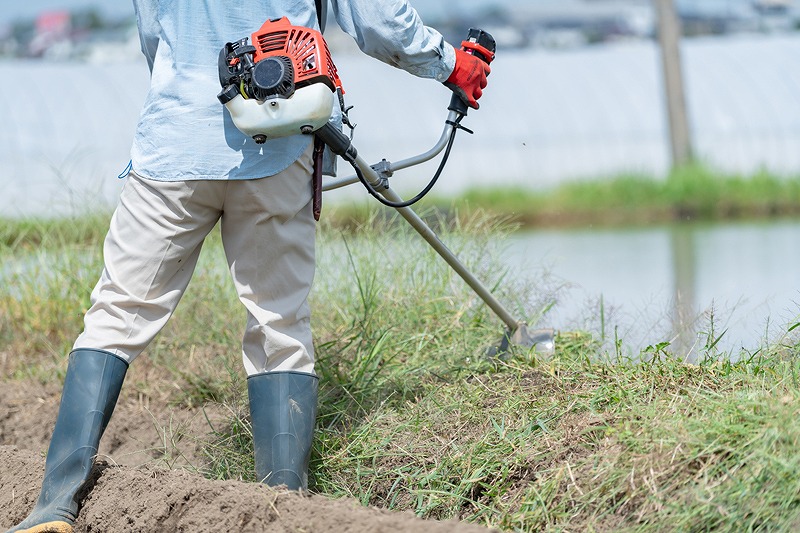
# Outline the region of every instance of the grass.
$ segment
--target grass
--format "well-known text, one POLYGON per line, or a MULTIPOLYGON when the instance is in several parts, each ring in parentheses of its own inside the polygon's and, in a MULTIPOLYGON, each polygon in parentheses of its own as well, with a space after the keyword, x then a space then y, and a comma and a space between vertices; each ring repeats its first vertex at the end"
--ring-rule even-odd
MULTIPOLYGON (((456 204, 459 213, 469 215, 477 211, 484 211, 524 226, 615 225, 640 225, 689 220, 695 221, 768 218, 780 216, 797 216, 800 212, 800 180, 759 172, 749 176, 725 175, 701 165, 693 165, 673 171, 666 179, 661 180, 645 175, 630 174, 601 179, 569 182, 547 190, 519 186, 480 188, 471 189, 454 198, 431 198, 424 201, 447 214, 456 204)), ((351 205, 343 204, 331 210, 331 216, 343 225, 369 217, 370 210, 362 204, 351 205)))
MULTIPOLYGON (((312 490, 334 497, 352 497, 363 503, 439 519, 457 518, 510 531, 703 531, 796 530, 800 524, 800 396, 797 329, 791 327, 781 342, 752 353, 720 354, 711 334, 695 365, 673 356, 670 345, 659 338, 635 358, 604 352, 606 344, 582 332, 559 332, 556 351, 550 358, 518 350, 506 361, 485 358, 485 348, 498 340, 503 326, 424 243, 399 221, 377 217, 345 232, 324 222, 319 233, 319 267, 311 302, 320 378, 320 407, 311 470, 312 490)), ((204 249, 193 282, 169 325, 131 370, 129 383, 136 393, 192 409, 213 403, 226 406, 229 422, 215 431, 205 448, 208 461, 201 469, 210 478, 253 480, 252 448, 238 341, 245 318, 230 283, 217 232, 213 233, 204 249)), ((55 380, 80 322, 101 263, 97 224, 76 221, 67 226, 51 223, 6 223, 1 254, 6 281, 0 288, 1 369, 6 380, 55 380)), ((481 214, 457 216, 446 222, 429 212, 441 235, 478 277, 492 286, 500 300, 534 325, 557 296, 545 279, 518 282, 502 266, 502 234, 510 229, 506 223, 481 214)))
POLYGON ((794 420, 797 410, 797 388, 789 378, 793 364, 755 362, 722 365, 709 361, 693 366, 670 358, 646 363, 589 362, 579 353, 560 352, 549 362, 530 360, 479 373, 453 383, 432 385, 418 399, 400 406, 383 407, 329 451, 317 482, 323 492, 357 497, 365 504, 409 510, 430 518, 460 518, 510 530, 539 531, 547 528, 573 530, 751 530, 761 528, 790 530, 797 524, 800 490, 796 450, 800 429, 794 420))

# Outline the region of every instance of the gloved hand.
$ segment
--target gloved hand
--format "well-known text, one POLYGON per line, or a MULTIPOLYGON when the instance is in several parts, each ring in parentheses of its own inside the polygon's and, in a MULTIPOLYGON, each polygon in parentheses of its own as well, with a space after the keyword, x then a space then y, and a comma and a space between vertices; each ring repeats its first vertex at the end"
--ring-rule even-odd
POLYGON ((481 96, 483 91, 487 84, 487 77, 491 71, 491 69, 488 64, 477 57, 460 49, 455 49, 456 57, 456 61, 454 69, 452 73, 444 84, 461 98, 468 105, 476 110, 480 107, 477 101, 481 96))

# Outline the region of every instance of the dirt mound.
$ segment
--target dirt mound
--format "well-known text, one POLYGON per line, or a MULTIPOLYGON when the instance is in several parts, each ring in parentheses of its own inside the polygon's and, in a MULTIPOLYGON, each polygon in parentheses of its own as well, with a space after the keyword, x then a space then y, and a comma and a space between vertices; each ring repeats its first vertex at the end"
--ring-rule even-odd
MULTIPOLYGON (((156 402, 143 402, 134 396, 122 397, 101 443, 100 458, 93 472, 93 485, 83 498, 76 532, 157 532, 188 531, 192 532, 303 531, 357 532, 420 531, 428 532, 465 531, 486 532, 486 528, 454 521, 442 522, 425 521, 413 515, 363 507, 354 499, 335 500, 319 495, 308 495, 272 489, 263 485, 236 481, 212 481, 174 466, 200 465, 202 436, 210 431, 209 421, 224 420, 222 411, 175 408, 156 402)), ((25 518, 36 503, 44 470, 43 453, 47 447, 58 407, 60 386, 0 381, 0 532, 25 518)))
MULTIPOLYGON (((124 393, 115 409, 114 414, 100 444, 99 455, 112 463, 132 466, 156 463, 185 467, 200 467, 203 462, 201 444, 212 429, 209 424, 223 423, 224 415, 220 406, 211 403, 202 409, 174 408, 159 402, 124 393)), ((16 445, 21 449, 44 453, 47 449, 57 413, 61 390, 60 384, 41 385, 29 382, 0 382, 0 445, 16 445)))
MULTIPOLYGON (((334 500, 317 495, 304 496, 298 493, 275 490, 260 484, 231 481, 211 481, 186 472, 162 469, 150 466, 137 467, 111 466, 101 460, 94 470, 95 483, 84 499, 75 532, 123 531, 129 532, 188 531, 199 533, 277 531, 382 532, 396 531, 445 532, 486 532, 486 528, 454 521, 443 522, 425 521, 409 513, 398 513, 362 507, 353 499, 334 500)), ((4 530, 23 519, 35 504, 45 460, 35 454, 9 446, 0 446, 0 530, 4 530)))

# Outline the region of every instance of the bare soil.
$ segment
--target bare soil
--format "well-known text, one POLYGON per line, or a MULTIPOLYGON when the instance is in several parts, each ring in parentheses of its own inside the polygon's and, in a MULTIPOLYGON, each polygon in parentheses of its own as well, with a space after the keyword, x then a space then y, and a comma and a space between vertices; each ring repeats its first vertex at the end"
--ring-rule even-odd
MULTIPOLYGON (((75 526, 76 532, 153 532, 190 531, 194 533, 215 532, 297 531, 364 532, 414 531, 437 532, 487 532, 483 527, 455 521, 425 521, 411 514, 364 507, 352 499, 336 499, 273 489, 260 484, 235 481, 211 481, 191 471, 191 466, 203 463, 201 442, 210 429, 209 422, 221 421, 225 415, 220 408, 191 409, 174 407, 135 396, 122 397, 103 438, 89 489, 82 495, 80 515, 75 526)), ((57 411, 60 394, 60 386, 0 380, 0 532, 25 518, 36 503, 44 469, 44 458, 57 411)))

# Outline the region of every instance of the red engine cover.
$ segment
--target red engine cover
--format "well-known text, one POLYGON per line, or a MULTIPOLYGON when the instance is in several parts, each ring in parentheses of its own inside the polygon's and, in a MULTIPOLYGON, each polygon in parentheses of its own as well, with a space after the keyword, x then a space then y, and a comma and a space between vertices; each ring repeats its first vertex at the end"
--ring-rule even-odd
POLYGON ((294 81, 296 86, 300 87, 317 82, 324 82, 334 91, 338 88, 344 91, 329 50, 321 33, 313 29, 292 25, 286 17, 275 20, 269 20, 264 23, 261 28, 251 35, 251 44, 257 49, 253 58, 255 63, 272 56, 287 56, 293 61, 295 77, 294 81))

